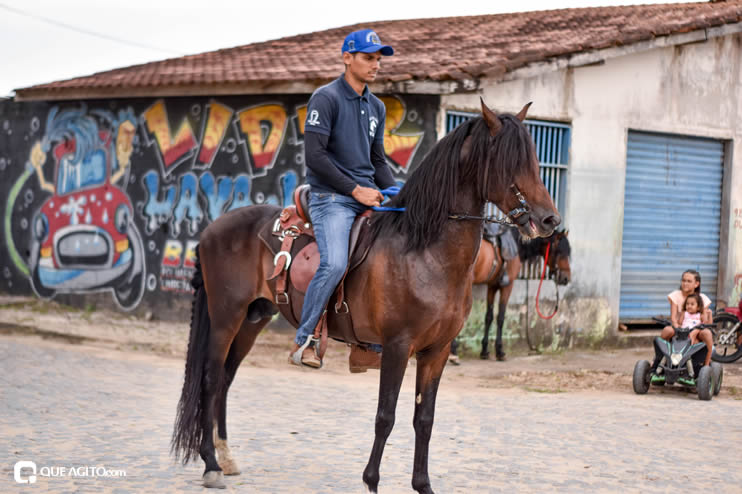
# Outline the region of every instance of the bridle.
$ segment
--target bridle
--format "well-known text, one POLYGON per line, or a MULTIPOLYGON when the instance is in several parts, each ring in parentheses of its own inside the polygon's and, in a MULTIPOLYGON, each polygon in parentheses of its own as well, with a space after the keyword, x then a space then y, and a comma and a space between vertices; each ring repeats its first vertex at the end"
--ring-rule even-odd
POLYGON ((449 215, 449 219, 458 220, 477 220, 489 223, 496 223, 500 224, 524 226, 532 219, 530 214, 531 210, 530 206, 515 184, 511 184, 510 188, 513 192, 518 202, 518 206, 506 213, 505 218, 501 219, 493 215, 484 216, 480 216, 460 214, 453 214, 449 215))

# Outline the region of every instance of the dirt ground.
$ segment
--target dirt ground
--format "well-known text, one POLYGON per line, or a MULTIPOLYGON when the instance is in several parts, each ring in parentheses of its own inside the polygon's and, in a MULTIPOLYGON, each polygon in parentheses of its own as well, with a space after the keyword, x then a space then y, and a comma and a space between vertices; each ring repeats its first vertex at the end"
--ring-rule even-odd
MULTIPOLYGON (((147 320, 114 312, 95 310, 82 310, 33 298, 0 296, 0 334, 13 335, 32 335, 65 343, 133 352, 141 352, 182 359, 186 351, 189 327, 187 323, 147 320)), ((453 380, 460 386, 475 388, 514 388, 537 393, 559 393, 573 391, 593 392, 608 391, 631 392, 631 375, 637 359, 651 359, 652 349, 634 348, 591 350, 577 350, 535 355, 509 355, 505 363, 492 360, 462 359, 460 366, 449 365, 444 373, 444 380, 453 380)), ((291 344, 293 329, 268 325, 243 364, 254 367, 278 369, 288 366, 286 359, 291 344)), ((726 365, 721 399, 742 400, 742 362, 726 365)), ((346 345, 331 341, 326 356, 322 373, 348 374, 347 362, 348 350, 346 345)), ((657 392, 669 393, 684 392, 677 387, 657 392)), ((408 365, 415 366, 414 357, 408 365)))

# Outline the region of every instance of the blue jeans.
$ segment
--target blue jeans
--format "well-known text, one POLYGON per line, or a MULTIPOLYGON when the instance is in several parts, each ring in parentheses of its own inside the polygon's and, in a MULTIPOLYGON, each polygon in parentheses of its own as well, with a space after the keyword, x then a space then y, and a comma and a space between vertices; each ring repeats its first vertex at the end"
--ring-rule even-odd
MULTIPOLYGON (((351 197, 340 194, 311 192, 309 204, 310 215, 320 255, 320 264, 307 289, 304 300, 300 325, 296 334, 295 342, 301 346, 313 332, 329 300, 347 269, 350 230, 357 215, 368 209, 351 197)), ((381 351, 381 345, 372 345, 373 351, 381 351)))

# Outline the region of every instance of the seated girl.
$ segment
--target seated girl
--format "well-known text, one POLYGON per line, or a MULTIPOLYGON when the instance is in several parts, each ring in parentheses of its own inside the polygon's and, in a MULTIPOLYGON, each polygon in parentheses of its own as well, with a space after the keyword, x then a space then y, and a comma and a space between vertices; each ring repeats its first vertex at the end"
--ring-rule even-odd
MULTIPOLYGON (((669 342, 675 334, 673 327, 686 327, 686 315, 690 316, 688 323, 699 319, 693 326, 700 324, 712 324, 712 314, 710 308, 711 301, 708 297, 700 292, 701 280, 700 274, 694 270, 687 270, 682 274, 680 288, 667 295, 671 308, 671 318, 672 326, 665 326, 660 336, 669 342), (687 310, 688 300, 692 295, 691 307, 695 307, 691 313, 687 310)), ((707 347, 707 353, 704 365, 710 365, 713 342, 713 335, 709 329, 693 330, 690 335, 692 343, 703 341, 707 347)))

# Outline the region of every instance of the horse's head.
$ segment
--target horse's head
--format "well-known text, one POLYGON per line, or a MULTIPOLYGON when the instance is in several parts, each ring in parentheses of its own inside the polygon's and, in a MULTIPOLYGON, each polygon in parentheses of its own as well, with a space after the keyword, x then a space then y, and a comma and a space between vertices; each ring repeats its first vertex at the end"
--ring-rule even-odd
POLYGON ((548 241, 550 245, 550 249, 548 266, 550 274, 558 285, 567 285, 571 280, 571 273, 570 260, 571 248, 567 238, 568 231, 555 231, 548 241))
POLYGON ((517 115, 505 114, 498 115, 488 107, 482 99, 482 115, 491 136, 488 152, 488 160, 481 182, 485 200, 492 202, 512 220, 523 236, 530 238, 538 236, 546 237, 552 234, 561 221, 560 217, 547 190, 540 177, 538 160, 532 138, 523 123, 528 109, 531 103, 526 104, 517 115))

